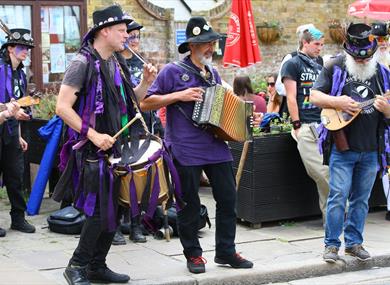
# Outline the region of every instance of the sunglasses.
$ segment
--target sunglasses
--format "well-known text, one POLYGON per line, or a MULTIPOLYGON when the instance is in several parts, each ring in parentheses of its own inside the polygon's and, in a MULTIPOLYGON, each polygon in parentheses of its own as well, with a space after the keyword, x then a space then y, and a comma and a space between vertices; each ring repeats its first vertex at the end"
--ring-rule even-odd
POLYGON ((275 82, 267 82, 267 86, 275 87, 273 86, 275 86, 275 82))
POLYGON ((384 42, 388 42, 389 40, 389 36, 388 35, 386 36, 377 36, 376 38, 379 43, 384 42))

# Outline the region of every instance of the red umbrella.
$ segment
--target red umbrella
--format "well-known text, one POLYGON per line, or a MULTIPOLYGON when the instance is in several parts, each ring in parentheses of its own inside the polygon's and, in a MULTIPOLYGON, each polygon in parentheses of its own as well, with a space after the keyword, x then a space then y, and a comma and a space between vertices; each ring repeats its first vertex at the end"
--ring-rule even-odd
POLYGON ((245 67, 261 61, 261 59, 257 36, 256 34, 252 9, 251 0, 233 0, 232 3, 231 15, 229 21, 228 29, 223 62, 225 67, 229 65, 232 65, 240 67, 245 67))
POLYGON ((354 16, 361 18, 366 18, 378 20, 386 21, 390 20, 390 0, 358 0, 349 5, 348 12, 349 15, 354 16))

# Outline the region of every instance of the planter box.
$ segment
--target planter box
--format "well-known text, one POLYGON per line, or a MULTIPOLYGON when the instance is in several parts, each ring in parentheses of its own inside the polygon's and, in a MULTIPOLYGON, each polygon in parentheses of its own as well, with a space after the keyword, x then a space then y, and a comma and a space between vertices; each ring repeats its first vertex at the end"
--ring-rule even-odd
MULTIPOLYGON (((264 222, 296 218, 301 217, 319 215, 321 214, 318 203, 318 196, 316 186, 314 182, 307 174, 296 147, 296 143, 292 138, 289 132, 281 134, 271 135, 259 137, 254 137, 254 141, 250 143, 246 160, 244 167, 237 196, 237 217, 254 225, 260 225, 264 222)), ((370 206, 384 205, 386 202, 381 184, 378 180, 374 187, 372 196, 370 200, 370 206)), ((229 143, 234 160, 233 166, 236 172, 242 151, 243 143, 233 142, 229 143)))

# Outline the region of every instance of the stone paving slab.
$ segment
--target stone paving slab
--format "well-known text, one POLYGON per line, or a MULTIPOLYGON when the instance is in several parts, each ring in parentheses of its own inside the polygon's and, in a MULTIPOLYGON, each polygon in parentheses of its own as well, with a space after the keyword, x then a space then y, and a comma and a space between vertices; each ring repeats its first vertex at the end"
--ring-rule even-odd
MULTIPOLYGON (((205 228, 199 232, 201 244, 204 250, 204 256, 208 261, 205 274, 194 275, 188 272, 179 239, 174 237, 169 243, 164 240, 156 240, 149 236, 147 243, 141 244, 128 243, 123 246, 112 246, 107 259, 108 266, 115 271, 126 273, 131 276, 131 284, 143 285, 162 284, 265 284, 271 282, 285 282, 291 280, 368 268, 375 266, 390 266, 390 223, 384 220, 384 211, 370 213, 366 223, 365 238, 365 246, 373 256, 373 260, 364 264, 348 256, 343 256, 343 247, 340 253, 342 259, 333 265, 322 262, 323 239, 322 219, 318 219, 296 222, 287 222, 264 224, 262 229, 253 229, 239 223, 237 227, 236 242, 237 251, 255 263, 254 269, 236 270, 214 263, 215 206, 209 191, 201 191, 202 202, 207 205, 212 224, 212 229, 205 228)), ((53 211, 59 208, 58 204, 45 197, 40 215, 27 218, 37 226, 36 234, 24 234, 8 229, 7 236, 0 239, 0 285, 22 284, 29 285, 67 285, 62 274, 78 242, 78 236, 52 233, 47 228, 46 217, 53 211)), ((4 200, 0 200, 0 226, 9 227, 9 204, 4 200)))

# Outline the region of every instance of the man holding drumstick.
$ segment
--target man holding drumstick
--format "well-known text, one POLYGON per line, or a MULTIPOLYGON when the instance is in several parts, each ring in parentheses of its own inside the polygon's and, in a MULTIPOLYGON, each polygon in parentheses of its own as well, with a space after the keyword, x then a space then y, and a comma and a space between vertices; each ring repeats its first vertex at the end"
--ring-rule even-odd
MULTIPOLYGON (((109 172, 107 163, 104 157, 113 154, 120 154, 123 135, 115 139, 114 135, 136 116, 137 112, 136 104, 138 100, 143 98, 148 87, 155 77, 156 71, 154 67, 150 65, 145 66, 143 79, 134 91, 129 81, 130 75, 127 69, 125 61, 120 54, 128 37, 126 30, 128 24, 132 21, 129 16, 125 15, 119 6, 113 5, 93 13, 93 19, 94 25, 85 36, 79 53, 71 63, 64 76, 58 98, 56 112, 69 127, 68 133, 69 138, 61 153, 61 163, 66 166, 63 176, 78 182, 63 185, 72 185, 75 206, 86 214, 87 219, 83 227, 78 245, 64 273, 67 283, 73 285, 88 285, 92 282, 101 283, 126 283, 131 278, 127 275, 115 273, 106 266, 106 258, 114 236, 116 227, 119 185, 119 180, 109 172)), ((56 189, 57 198, 68 189, 56 189)), ((126 130, 123 134, 128 137, 130 131, 126 130)), ((141 121, 137 121, 133 124, 134 128, 141 121)))

